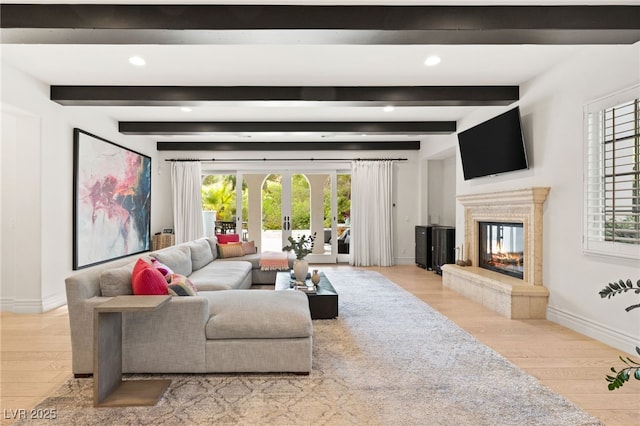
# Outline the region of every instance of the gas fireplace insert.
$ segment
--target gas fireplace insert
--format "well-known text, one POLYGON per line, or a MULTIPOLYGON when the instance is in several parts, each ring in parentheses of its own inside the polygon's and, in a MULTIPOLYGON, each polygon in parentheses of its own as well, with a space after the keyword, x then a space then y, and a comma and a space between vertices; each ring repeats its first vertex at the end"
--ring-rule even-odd
POLYGON ((479 222, 479 266, 483 268, 518 278, 523 279, 524 270, 525 266, 524 261, 524 248, 523 223, 495 222, 479 222))

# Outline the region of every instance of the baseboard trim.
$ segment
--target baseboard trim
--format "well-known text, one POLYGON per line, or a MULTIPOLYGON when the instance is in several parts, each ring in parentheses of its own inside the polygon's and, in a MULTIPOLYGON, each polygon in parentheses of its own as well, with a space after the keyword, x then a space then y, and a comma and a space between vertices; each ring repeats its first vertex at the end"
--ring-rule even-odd
POLYGON ((44 312, 41 299, 14 299, 12 306, 10 310, 14 313, 23 314, 35 314, 44 312))
POLYGON ((9 312, 12 311, 14 300, 13 298, 0 298, 0 311, 5 311, 9 312))
POLYGON ((42 307, 44 312, 46 312, 67 304, 66 296, 67 295, 63 292, 52 295, 45 298, 42 302, 42 307))
POLYGON ((0 299, 0 310, 21 314, 36 314, 46 312, 52 310, 61 306, 66 305, 66 297, 64 293, 59 293, 43 299, 24 299, 6 298, 0 299))
POLYGON ((604 325, 574 314, 556 308, 552 306, 547 306, 547 319, 564 326, 579 333, 597 340, 631 355, 638 356, 634 348, 640 345, 640 339, 613 329, 604 325))

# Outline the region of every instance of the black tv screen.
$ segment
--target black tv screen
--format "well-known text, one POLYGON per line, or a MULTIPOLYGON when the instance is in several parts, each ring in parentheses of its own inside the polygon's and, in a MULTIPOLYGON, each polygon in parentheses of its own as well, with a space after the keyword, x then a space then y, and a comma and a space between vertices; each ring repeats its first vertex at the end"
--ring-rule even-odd
POLYGON ((522 134, 519 108, 517 107, 478 125, 458 133, 458 139, 463 171, 465 180, 529 168, 522 134))

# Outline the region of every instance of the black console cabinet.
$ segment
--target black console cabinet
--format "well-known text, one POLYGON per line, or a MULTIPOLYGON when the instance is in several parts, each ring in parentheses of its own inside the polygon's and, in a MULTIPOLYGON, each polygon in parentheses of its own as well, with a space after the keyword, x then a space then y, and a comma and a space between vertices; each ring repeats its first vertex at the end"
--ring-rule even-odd
POLYGON ((430 270, 432 269, 432 226, 415 226, 415 263, 420 267, 430 270))
POLYGON ((451 264, 455 263, 455 227, 435 226, 432 229, 432 269, 438 274, 442 274, 441 266, 445 264, 451 264))

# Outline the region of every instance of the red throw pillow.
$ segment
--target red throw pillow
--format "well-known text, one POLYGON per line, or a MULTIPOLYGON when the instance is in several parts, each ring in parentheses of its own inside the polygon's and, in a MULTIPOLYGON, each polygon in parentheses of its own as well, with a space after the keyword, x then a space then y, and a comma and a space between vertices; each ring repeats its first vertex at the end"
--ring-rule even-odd
POLYGON ((239 234, 216 234, 216 236, 218 240, 218 244, 225 244, 229 243, 240 242, 240 238, 239 234))
POLYGON ((132 275, 132 289, 134 295, 168 295, 167 282, 163 275, 156 269, 142 259, 138 259, 134 268, 132 275))

